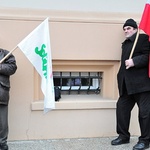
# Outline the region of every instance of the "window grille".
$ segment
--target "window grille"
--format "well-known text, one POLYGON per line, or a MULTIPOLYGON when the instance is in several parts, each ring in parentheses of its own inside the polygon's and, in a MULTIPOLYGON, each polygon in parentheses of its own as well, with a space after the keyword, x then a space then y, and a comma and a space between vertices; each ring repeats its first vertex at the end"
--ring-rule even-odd
POLYGON ((85 93, 88 94, 99 94, 101 89, 100 85, 102 78, 102 72, 54 72, 53 74, 54 82, 54 86, 59 86, 62 92, 62 94, 74 94, 72 93, 81 94, 85 93))

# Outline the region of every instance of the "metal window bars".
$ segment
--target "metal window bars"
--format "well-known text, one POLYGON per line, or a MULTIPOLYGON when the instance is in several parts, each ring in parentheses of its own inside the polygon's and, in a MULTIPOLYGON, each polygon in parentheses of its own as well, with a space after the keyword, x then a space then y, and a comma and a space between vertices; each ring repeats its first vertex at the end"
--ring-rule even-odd
POLYGON ((69 93, 67 94, 71 94, 71 92, 76 91, 79 95, 82 92, 86 92, 88 94, 92 92, 92 93, 99 94, 101 90, 100 85, 102 78, 102 72, 54 72, 53 74, 54 82, 54 86, 59 86, 62 92, 65 91, 69 93))

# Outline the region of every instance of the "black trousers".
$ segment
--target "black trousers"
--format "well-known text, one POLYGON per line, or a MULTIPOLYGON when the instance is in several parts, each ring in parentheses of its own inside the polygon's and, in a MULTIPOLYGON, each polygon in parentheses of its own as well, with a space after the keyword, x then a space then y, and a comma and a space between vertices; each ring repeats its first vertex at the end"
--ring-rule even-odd
POLYGON ((6 105, 1 105, 0 103, 0 144, 4 144, 7 143, 8 131, 8 106, 6 105))
POLYGON ((150 140, 150 92, 143 92, 145 93, 140 93, 132 95, 128 95, 127 93, 122 96, 120 96, 118 101, 117 104, 117 112, 116 110, 117 116, 117 132, 121 138, 124 138, 129 139, 130 137, 129 127, 130 123, 131 112, 135 104, 137 104, 138 108, 139 108, 139 112, 138 117, 141 134, 140 138, 139 136, 139 141, 145 142, 149 142, 150 140))

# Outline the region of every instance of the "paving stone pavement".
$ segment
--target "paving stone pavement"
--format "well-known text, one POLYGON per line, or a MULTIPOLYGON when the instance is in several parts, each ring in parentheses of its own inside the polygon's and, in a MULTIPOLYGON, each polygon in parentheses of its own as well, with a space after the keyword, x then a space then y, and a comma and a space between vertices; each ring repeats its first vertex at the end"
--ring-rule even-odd
MULTIPOLYGON (((87 138, 69 139, 56 139, 42 140, 38 140, 20 141, 8 141, 9 150, 132 150, 133 146, 137 143, 138 137, 131 137, 130 142, 129 144, 125 144, 117 146, 113 146, 110 144, 113 139, 117 137, 107 137, 105 138, 87 138)), ((149 149, 146 150, 150 150, 150 147, 149 149)))

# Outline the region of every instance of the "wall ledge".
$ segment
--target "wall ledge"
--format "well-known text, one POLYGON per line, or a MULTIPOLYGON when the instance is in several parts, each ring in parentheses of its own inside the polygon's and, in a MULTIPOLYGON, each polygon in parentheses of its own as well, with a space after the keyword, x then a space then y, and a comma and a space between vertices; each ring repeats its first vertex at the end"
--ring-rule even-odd
MULTIPOLYGON (((70 99, 72 100, 66 100, 68 99, 63 100, 63 99, 58 102, 55 102, 55 109, 53 110, 75 110, 94 109, 92 110, 97 109, 114 109, 116 108, 116 104, 117 100, 108 99, 104 99, 100 98, 99 100, 95 100, 98 98, 95 99, 95 98, 92 100, 88 99, 76 100, 70 99)), ((38 100, 40 101, 35 101, 31 103, 31 110, 34 111, 43 111, 44 109, 44 101, 42 100, 38 100)), ((76 97, 75 95, 74 97, 76 97)))
POLYGON ((49 17, 49 21, 54 22, 69 22, 87 22, 85 23, 92 22, 98 22, 105 23, 109 22, 123 24, 125 19, 129 17, 128 16, 137 20, 138 21, 141 15, 140 13, 126 13, 108 12, 93 12, 75 11, 70 11, 52 10, 38 9, 20 8, 1 8, 0 11, 0 19, 7 20, 19 20, 38 21, 42 21, 47 17, 49 17))

